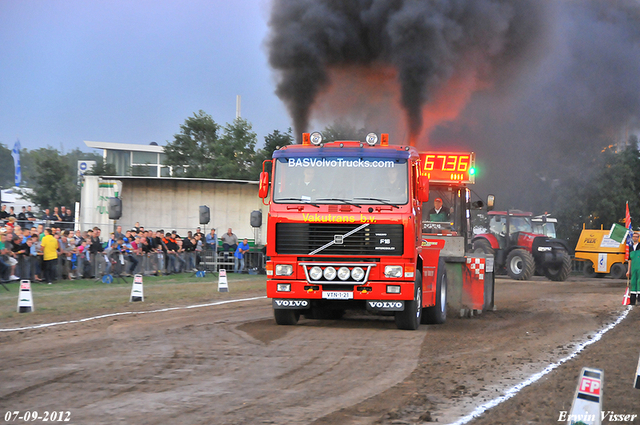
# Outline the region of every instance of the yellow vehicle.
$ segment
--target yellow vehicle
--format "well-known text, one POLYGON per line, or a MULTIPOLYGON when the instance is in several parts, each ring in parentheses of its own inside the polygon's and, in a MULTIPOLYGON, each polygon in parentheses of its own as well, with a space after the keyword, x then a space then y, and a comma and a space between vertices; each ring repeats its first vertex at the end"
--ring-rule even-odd
POLYGON ((584 272, 585 276, 590 277, 602 277, 608 273, 615 279, 621 279, 626 275, 627 267, 625 260, 625 243, 619 243, 609 238, 609 230, 585 229, 583 228, 575 250, 575 259, 579 261, 586 261, 584 272))

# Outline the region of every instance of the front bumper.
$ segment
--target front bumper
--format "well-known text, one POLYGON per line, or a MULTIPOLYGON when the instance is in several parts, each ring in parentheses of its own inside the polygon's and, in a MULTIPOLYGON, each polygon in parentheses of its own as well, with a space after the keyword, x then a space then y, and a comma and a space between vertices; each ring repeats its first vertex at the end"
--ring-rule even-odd
POLYGON ((269 279, 267 282, 267 297, 276 299, 299 299, 340 301, 340 298, 334 297, 335 293, 343 293, 349 297, 343 300, 414 300, 414 281, 369 281, 364 284, 349 284, 345 285, 341 284, 310 283, 306 281, 282 279, 269 279), (277 285, 281 284, 290 285, 290 291, 277 291, 277 285), (386 289, 390 286, 400 287, 400 293, 388 293, 386 289))

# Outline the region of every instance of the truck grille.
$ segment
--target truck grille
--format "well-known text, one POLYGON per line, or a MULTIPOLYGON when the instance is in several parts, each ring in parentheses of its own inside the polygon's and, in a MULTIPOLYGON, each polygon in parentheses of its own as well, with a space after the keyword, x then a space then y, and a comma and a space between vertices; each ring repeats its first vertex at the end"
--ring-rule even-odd
POLYGON ((323 223, 276 223, 276 253, 281 254, 308 255, 314 252, 318 255, 340 255, 349 256, 353 255, 398 256, 403 255, 403 226, 399 224, 370 224, 346 237, 343 236, 364 225, 359 223, 347 224, 323 223), (322 249, 326 244, 331 244, 322 249))

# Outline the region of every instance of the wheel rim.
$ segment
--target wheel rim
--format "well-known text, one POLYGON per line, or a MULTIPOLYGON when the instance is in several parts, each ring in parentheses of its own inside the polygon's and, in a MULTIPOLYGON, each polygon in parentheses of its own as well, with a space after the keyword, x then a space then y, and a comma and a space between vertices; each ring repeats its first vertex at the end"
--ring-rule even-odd
POLYGON ((422 292, 419 287, 416 299, 417 305, 416 314, 416 318, 418 319, 420 318, 422 306, 421 305, 421 292, 422 292))
POLYGON ((516 274, 518 274, 522 273, 523 269, 522 260, 519 256, 515 256, 517 257, 512 258, 510 265, 511 270, 516 274))

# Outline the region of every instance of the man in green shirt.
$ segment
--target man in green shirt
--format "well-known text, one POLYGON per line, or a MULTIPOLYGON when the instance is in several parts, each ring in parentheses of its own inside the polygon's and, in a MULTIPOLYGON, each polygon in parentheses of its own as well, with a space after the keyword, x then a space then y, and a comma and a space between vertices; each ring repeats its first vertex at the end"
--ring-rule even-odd
POLYGON ((443 206, 443 202, 441 198, 434 198, 434 208, 430 209, 428 213, 428 217, 429 221, 436 222, 449 222, 450 218, 449 214, 443 206))
MULTIPOLYGON (((640 295, 640 250, 636 250, 630 247, 628 268, 627 275, 630 279, 629 286, 630 284, 630 304, 635 305, 637 300, 640 295)), ((638 240, 638 232, 634 232, 632 239, 636 244, 638 240)))

